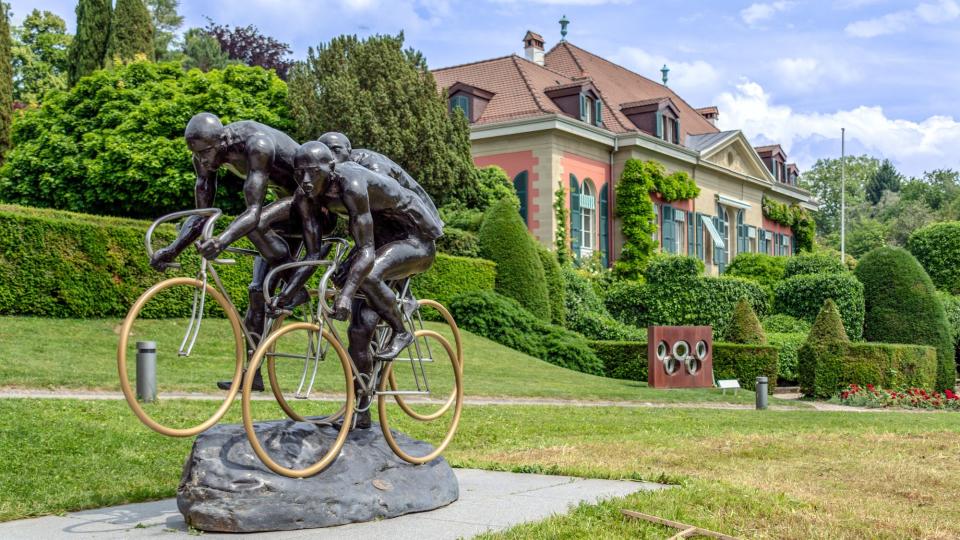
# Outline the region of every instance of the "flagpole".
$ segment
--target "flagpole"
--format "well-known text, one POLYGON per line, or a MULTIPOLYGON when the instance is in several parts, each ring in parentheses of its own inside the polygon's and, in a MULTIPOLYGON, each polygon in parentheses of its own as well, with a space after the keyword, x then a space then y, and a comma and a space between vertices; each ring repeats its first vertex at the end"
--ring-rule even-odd
POLYGON ((845 128, 841 128, 841 232, 841 263, 845 265, 845 128))

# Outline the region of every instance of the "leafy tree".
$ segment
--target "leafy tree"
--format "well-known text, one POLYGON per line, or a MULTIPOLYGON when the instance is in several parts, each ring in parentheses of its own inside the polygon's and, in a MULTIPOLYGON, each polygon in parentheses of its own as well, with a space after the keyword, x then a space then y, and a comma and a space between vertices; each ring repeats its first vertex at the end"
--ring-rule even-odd
POLYGON ((293 63, 288 57, 292 52, 288 44, 279 41, 271 37, 262 35, 255 26, 237 27, 232 28, 228 25, 218 25, 208 18, 208 25, 203 29, 219 42, 222 50, 227 53, 230 59, 240 61, 250 66, 258 66, 268 69, 273 69, 281 79, 287 80, 289 71, 293 63))
POLYGON ((308 52, 308 58, 292 70, 289 84, 291 110, 297 126, 297 136, 301 140, 314 139, 326 131, 338 131, 347 134, 355 148, 370 148, 389 156, 417 179, 440 207, 455 199, 475 208, 477 191, 474 165, 471 160, 468 124, 462 114, 450 114, 445 97, 439 91, 422 55, 411 49, 403 49, 403 34, 395 36, 375 36, 362 40, 354 36, 341 36, 308 52))
POLYGON ((519 201, 512 182, 506 172, 498 166, 493 165, 477 169, 477 176, 478 183, 480 204, 479 209, 485 209, 505 198, 515 201, 519 210, 519 201))
POLYGON ((107 54, 105 60, 108 64, 117 61, 126 62, 136 59, 139 54, 152 61, 155 57, 155 51, 153 23, 150 13, 143 0, 117 0, 111 23, 107 54))
POLYGON ((12 42, 9 21, 9 12, 7 4, 0 2, 0 163, 3 163, 4 155, 11 145, 11 125, 13 106, 13 76, 12 53, 12 42))
MULTIPOLYGON (((0 201, 100 214, 152 218, 166 212, 192 207, 195 176, 183 135, 184 126, 197 111, 209 111, 220 116, 224 123, 251 118, 285 131, 291 128, 286 101, 286 85, 271 72, 238 64, 204 74, 197 70, 186 72, 175 62, 157 64, 141 61, 109 70, 101 70, 85 78, 67 92, 52 92, 41 106, 18 114, 13 127, 14 147, 0 171, 0 201)), ((224 173, 216 203, 227 212, 236 212, 242 207, 238 177, 224 173)))
POLYGON ((906 247, 917 259, 927 272, 936 287, 941 290, 954 294, 960 294, 960 221, 935 223, 915 231, 909 238, 906 247))
POLYGON ((875 248, 886 246, 886 239, 889 232, 887 226, 883 223, 875 219, 866 218, 853 222, 850 226, 847 232, 846 245, 846 252, 855 258, 859 258, 875 248))
POLYGON ((902 187, 902 200, 922 202, 934 210, 945 209, 960 196, 960 172, 949 169, 938 169, 933 171, 925 172, 921 178, 908 181, 902 187))
POLYGON ((150 13, 154 31, 154 55, 157 60, 168 60, 171 55, 171 47, 177 31, 183 23, 184 17, 178 13, 179 0, 145 0, 150 13))
POLYGON ((879 168, 870 176, 865 186, 866 198, 871 204, 877 204, 883 196, 884 191, 896 192, 900 190, 901 179, 902 175, 898 172, 889 159, 883 161, 879 168))
MULTIPOLYGON (((819 159, 812 168, 801 176, 802 187, 811 191, 819 201, 819 208, 815 218, 818 235, 827 235, 840 229, 841 184, 841 159, 819 159)), ((847 157, 845 169, 846 179, 846 202, 848 210, 864 200, 864 187, 880 165, 879 159, 865 155, 847 157)))
POLYGON ((184 53, 183 64, 186 69, 197 68, 205 72, 215 69, 222 69, 231 63, 226 53, 222 50, 218 41, 201 28, 192 28, 187 31, 184 36, 183 55, 184 53))
POLYGON ((14 76, 13 99, 28 104, 38 104, 48 90, 61 90, 67 88, 68 51, 72 36, 67 34, 65 21, 49 11, 41 11, 34 9, 24 20, 21 26, 14 28, 13 35, 13 68, 14 76))
POLYGON ((112 0, 79 0, 76 10, 77 20, 77 33, 69 49, 68 60, 68 84, 72 87, 83 77, 103 67, 104 59, 106 55, 112 14, 112 0))

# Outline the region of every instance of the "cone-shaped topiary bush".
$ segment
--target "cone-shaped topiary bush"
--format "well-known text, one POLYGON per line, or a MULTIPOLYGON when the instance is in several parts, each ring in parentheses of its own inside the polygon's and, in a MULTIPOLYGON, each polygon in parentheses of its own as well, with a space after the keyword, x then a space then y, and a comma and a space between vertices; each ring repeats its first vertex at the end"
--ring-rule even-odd
POLYGON ((527 310, 546 321, 552 320, 549 297, 544 270, 535 246, 515 205, 515 201, 505 198, 488 209, 479 233, 480 251, 481 257, 497 262, 496 292, 516 300, 527 310))
POLYGON ((735 306, 731 320, 726 330, 724 337, 724 341, 733 343, 763 345, 767 343, 766 337, 762 326, 756 314, 753 310, 749 302, 746 298, 741 298, 735 306))
POLYGON ((906 250, 901 248, 883 247, 872 251, 862 258, 855 271, 855 275, 864 284, 865 310, 864 338, 870 341, 892 343, 908 343, 933 346, 937 349, 938 363, 936 390, 952 389, 955 385, 956 369, 951 331, 944 309, 931 280, 918 261, 906 250))
POLYGON ((840 341, 850 341, 844 327, 837 305, 833 300, 828 298, 824 303, 808 335, 807 342, 814 345, 825 345, 829 343, 840 341))
POLYGON ((561 269, 556 254, 550 251, 538 242, 534 242, 539 257, 543 267, 549 297, 551 322, 556 325, 564 326, 566 318, 565 295, 564 281, 561 275, 561 269))

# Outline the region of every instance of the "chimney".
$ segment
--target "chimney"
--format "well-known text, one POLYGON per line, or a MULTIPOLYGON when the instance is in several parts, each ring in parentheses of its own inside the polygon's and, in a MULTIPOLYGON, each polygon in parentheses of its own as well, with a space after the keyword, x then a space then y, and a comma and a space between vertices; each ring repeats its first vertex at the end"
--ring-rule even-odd
POLYGON ((706 119, 712 124, 716 126, 718 121, 719 115, 719 109, 715 106, 710 106, 697 109, 696 110, 700 115, 706 119))
POLYGON ((524 48, 525 58, 540 65, 544 65, 544 40, 539 34, 528 30, 523 40, 524 44, 524 48))

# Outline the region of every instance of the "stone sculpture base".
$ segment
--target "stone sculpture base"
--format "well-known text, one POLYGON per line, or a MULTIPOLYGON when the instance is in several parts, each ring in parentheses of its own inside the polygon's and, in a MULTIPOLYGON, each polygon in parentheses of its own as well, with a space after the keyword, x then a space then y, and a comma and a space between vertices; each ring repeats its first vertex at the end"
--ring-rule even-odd
MULTIPOLYGON (((377 424, 366 430, 352 430, 338 458, 329 468, 310 478, 296 479, 276 474, 262 464, 250 446, 242 425, 218 425, 198 436, 185 465, 177 496, 177 504, 188 525, 203 531, 220 532, 255 532, 325 527, 392 517, 435 509, 452 503, 459 498, 459 487, 452 469, 442 457, 424 465, 414 466, 398 458, 387 445, 377 424)), ((314 454, 328 447, 337 435, 336 429, 289 421, 258 422, 255 426, 261 442, 275 460, 287 467, 302 468, 317 461, 314 454)), ((414 455, 424 455, 432 450, 431 445, 394 432, 400 446, 414 455)))

